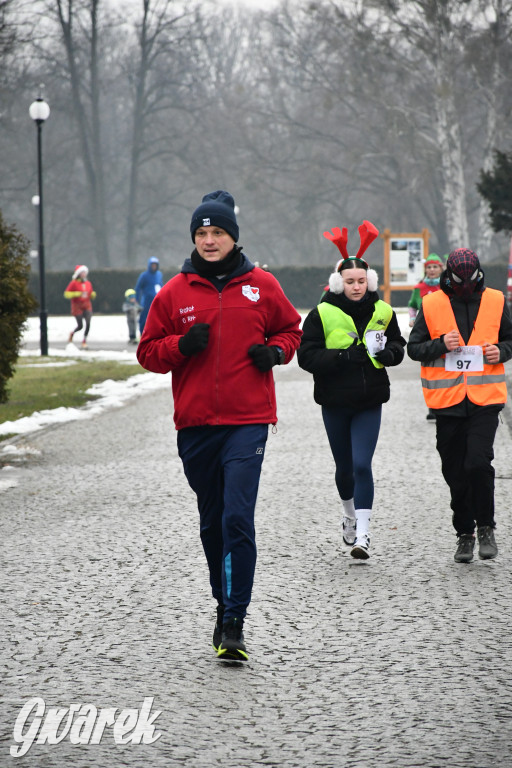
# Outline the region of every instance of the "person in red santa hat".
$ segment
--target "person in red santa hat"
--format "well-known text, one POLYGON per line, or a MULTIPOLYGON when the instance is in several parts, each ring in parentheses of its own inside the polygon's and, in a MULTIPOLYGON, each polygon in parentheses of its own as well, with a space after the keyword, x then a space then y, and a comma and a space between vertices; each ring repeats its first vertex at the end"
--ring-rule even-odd
POLYGON ((70 333, 68 341, 71 343, 75 333, 81 331, 84 327, 84 334, 82 344, 82 349, 87 349, 87 338, 89 333, 92 314, 92 306, 91 299, 95 299, 96 295, 91 283, 87 278, 89 270, 87 266, 83 265, 77 265, 73 274, 71 282, 68 285, 63 296, 71 301, 71 314, 75 317, 77 324, 76 328, 70 333))

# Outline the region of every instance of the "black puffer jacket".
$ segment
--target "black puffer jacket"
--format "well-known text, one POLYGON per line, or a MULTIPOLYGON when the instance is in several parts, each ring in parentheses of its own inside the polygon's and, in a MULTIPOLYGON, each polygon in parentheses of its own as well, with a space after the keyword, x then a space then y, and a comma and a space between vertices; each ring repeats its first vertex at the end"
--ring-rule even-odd
MULTIPOLYGON (((313 308, 304 321, 301 345, 297 353, 299 366, 314 375, 314 399, 318 404, 326 406, 343 406, 359 410, 371 408, 388 401, 390 396, 390 388, 389 379, 385 368, 376 368, 367 355, 367 361, 361 362, 344 361, 340 356, 340 349, 326 349, 324 331, 318 308, 313 308)), ((353 318, 360 340, 374 312, 374 306, 379 297, 376 292, 369 292, 359 301, 351 301, 343 294, 335 294, 329 291, 321 300, 335 306, 353 318)), ((386 349, 393 351, 393 361, 390 365, 397 365, 403 360, 405 341, 401 335, 394 311, 386 332, 386 349)))
MULTIPOLYGON (((474 327, 480 306, 483 291, 485 290, 483 273, 472 296, 466 301, 455 296, 446 271, 441 274, 440 286, 442 291, 449 297, 457 327, 466 345, 474 327)), ((443 337, 432 340, 421 307, 410 334, 408 345, 408 356, 413 360, 423 362, 437 359, 447 352, 443 337)), ((500 324, 498 346, 500 350, 500 362, 504 363, 512 358, 512 320, 509 308, 505 302, 500 324)), ((435 409, 437 414, 459 417, 465 417, 476 409, 484 407, 501 411, 503 405, 478 406, 474 404, 466 397, 461 402, 447 408, 435 409)))

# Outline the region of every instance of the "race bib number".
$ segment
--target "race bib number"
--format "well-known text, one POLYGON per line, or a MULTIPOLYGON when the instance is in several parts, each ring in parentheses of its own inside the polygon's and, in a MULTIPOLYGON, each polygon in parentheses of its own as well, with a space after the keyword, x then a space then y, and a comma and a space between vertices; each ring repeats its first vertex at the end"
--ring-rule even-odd
POLYGON ((462 346, 450 352, 446 353, 445 360, 445 370, 450 371, 470 372, 471 371, 483 371, 484 367, 483 356, 483 350, 481 346, 462 346))
POLYGON ((384 349, 386 342, 387 338, 384 331, 367 331, 365 335, 366 343, 369 354, 374 358, 375 354, 384 349))

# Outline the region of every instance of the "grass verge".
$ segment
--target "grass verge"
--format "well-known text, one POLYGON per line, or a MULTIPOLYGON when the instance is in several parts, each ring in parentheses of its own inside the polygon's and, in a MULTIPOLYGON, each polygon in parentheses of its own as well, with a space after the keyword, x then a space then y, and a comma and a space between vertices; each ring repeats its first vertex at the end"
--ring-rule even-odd
POLYGON ((39 411, 61 407, 80 407, 89 401, 94 400, 96 396, 85 393, 93 384, 108 380, 125 380, 144 371, 141 366, 137 364, 106 360, 105 361, 85 360, 77 358, 44 357, 38 356, 27 357, 18 358, 15 374, 8 383, 9 397, 8 403, 0 404, 0 423, 16 420, 39 411))

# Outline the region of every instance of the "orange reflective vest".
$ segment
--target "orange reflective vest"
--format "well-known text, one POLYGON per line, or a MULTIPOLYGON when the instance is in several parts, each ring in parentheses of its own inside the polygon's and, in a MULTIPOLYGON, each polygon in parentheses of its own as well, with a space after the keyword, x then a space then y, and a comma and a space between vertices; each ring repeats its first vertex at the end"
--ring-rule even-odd
MULTIPOLYGON (((434 409, 447 408, 461 402, 466 395, 475 405, 485 405, 505 403, 507 399, 504 365, 500 363, 491 365, 484 361, 484 370, 463 372, 445 370, 445 354, 439 358, 423 363, 421 369, 421 379, 425 401, 428 407, 434 409)), ((486 343, 497 344, 504 304, 504 294, 500 291, 487 288, 483 292, 475 324, 467 345, 472 346, 480 346, 486 343)), ((435 339, 457 328, 454 314, 448 296, 441 290, 424 297, 422 305, 425 319, 431 338, 435 339)), ((461 346, 465 345, 459 333, 461 346)))

